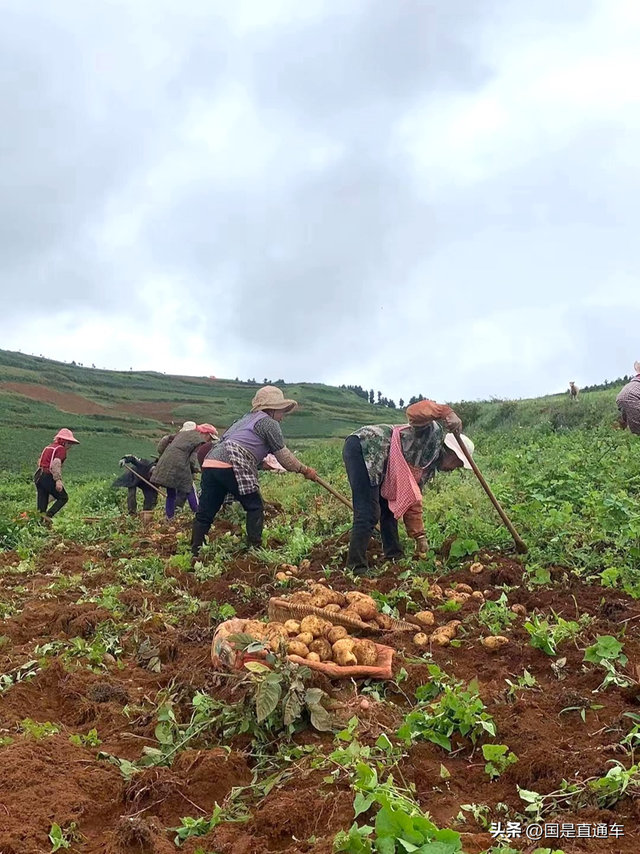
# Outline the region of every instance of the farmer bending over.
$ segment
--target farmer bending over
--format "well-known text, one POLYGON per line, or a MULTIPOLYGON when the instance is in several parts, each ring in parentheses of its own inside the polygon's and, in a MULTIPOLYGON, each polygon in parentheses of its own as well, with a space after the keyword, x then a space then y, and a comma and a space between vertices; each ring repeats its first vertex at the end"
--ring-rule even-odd
POLYGON ((633 434, 640 434, 640 361, 636 361, 634 365, 636 372, 636 376, 622 388, 616 399, 620 415, 619 423, 624 430, 628 427, 633 434))
POLYGON ((128 514, 135 515, 137 511, 137 489, 141 490, 143 497, 143 511, 150 511, 154 509, 157 503, 158 491, 148 484, 157 461, 156 459, 141 459, 133 455, 127 455, 118 462, 121 467, 126 467, 124 473, 114 481, 113 487, 128 488, 127 503, 128 514))
POLYGON ((71 430, 63 428, 56 435, 53 442, 42 451, 34 477, 37 493, 37 508, 40 513, 46 514, 46 519, 51 519, 68 502, 68 496, 62 480, 62 467, 67 455, 67 449, 80 442, 75 438, 71 430), (50 498, 56 499, 47 511, 50 498))
POLYGON ((198 501, 194 485, 194 474, 200 472, 200 466, 197 458, 196 449, 206 441, 205 435, 197 430, 194 422, 186 422, 161 455, 151 476, 151 483, 155 485, 164 486, 167 492, 166 503, 166 515, 168 519, 173 519, 177 508, 181 508, 187 499, 194 514, 198 508, 198 501), (184 429, 187 425, 191 429, 184 429))
MULTIPOLYGON (((368 569, 366 553, 374 528, 379 520, 384 554, 389 560, 402 557, 397 520, 403 516, 408 535, 416 541, 416 554, 426 554, 427 548, 422 511, 422 487, 439 471, 451 471, 460 467, 471 468, 453 433, 446 433, 439 420, 451 431, 460 431, 462 422, 449 406, 425 400, 409 406, 406 413, 410 424, 400 426, 384 425, 365 426, 347 438, 344 445, 343 458, 351 487, 354 512, 347 565, 360 575, 368 569)), ((465 446, 473 453, 473 443, 463 435, 465 446)))
POLYGON ((243 416, 226 431, 221 440, 208 454, 202 467, 200 506, 193 525, 192 542, 192 553, 197 556, 210 528, 228 493, 234 496, 246 511, 247 517, 246 523, 247 543, 249 547, 257 547, 261 545, 264 520, 264 507, 258 481, 258 467, 269 453, 273 453, 277 460, 286 470, 303 474, 307 479, 316 480, 316 471, 301 463, 293 453, 287 449, 279 422, 298 405, 295 401, 285 399, 281 390, 273 386, 265 386, 259 390, 253 398, 251 412, 243 416))

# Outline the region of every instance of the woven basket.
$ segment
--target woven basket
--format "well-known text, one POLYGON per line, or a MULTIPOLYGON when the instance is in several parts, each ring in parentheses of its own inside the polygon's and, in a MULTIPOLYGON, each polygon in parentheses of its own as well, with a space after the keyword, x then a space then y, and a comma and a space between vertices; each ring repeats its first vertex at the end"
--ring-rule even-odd
POLYGON ((268 607, 268 614, 271 621, 284 622, 290 619, 300 620, 304 617, 310 615, 316 615, 334 624, 371 633, 379 633, 401 631, 418 631, 416 626, 401 620, 392 619, 392 627, 385 630, 378 626, 374 626, 359 619, 340 613, 328 612, 323 609, 309 604, 293 603, 286 599, 276 598, 271 598, 268 607))

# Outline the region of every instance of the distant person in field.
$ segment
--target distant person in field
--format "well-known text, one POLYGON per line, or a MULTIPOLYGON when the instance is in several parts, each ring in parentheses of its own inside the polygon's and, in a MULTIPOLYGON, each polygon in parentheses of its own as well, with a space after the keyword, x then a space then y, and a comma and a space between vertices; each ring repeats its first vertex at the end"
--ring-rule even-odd
POLYGON ((185 421, 179 431, 173 434, 168 434, 162 437, 158 443, 157 448, 157 454, 159 458, 180 432, 185 432, 197 429, 196 428, 196 423, 192 421, 185 421))
POLYGON ((173 438, 159 458, 151 477, 151 482, 156 485, 165 487, 167 492, 165 509, 167 518, 172 519, 177 509, 182 507, 187 499, 191 510, 195 513, 199 506, 194 484, 194 475, 200 471, 196 449, 206 441, 205 435, 197 430, 195 422, 185 422, 182 428, 173 438))
POLYGON ((68 449, 73 445, 80 444, 70 429, 63 428, 55 436, 53 442, 42 451, 34 477, 37 493, 37 508, 40 513, 45 514, 45 518, 52 519, 68 501, 68 496, 62 480, 62 467, 66 458, 68 449), (55 500, 48 510, 48 506, 51 499, 55 500))
MULTIPOLYGON (((358 575, 368 570, 367 549, 375 527, 379 520, 384 555, 388 559, 399 559, 403 554, 398 532, 398 519, 403 518, 408 535, 415 540, 415 552, 418 556, 426 554, 428 548, 424 528, 421 492, 425 484, 432 479, 437 471, 448 472, 460 467, 471 468, 453 432, 462 430, 462 421, 449 406, 424 399, 408 407, 406 411, 409 423, 405 425, 374 425, 362 427, 346 439, 343 450, 343 459, 351 487, 354 512, 347 564, 358 575)), ((473 442, 463 435, 461 439, 472 454, 474 449, 473 442)))
POLYGON ((284 416, 296 408, 296 401, 285 399, 281 390, 273 385, 260 388, 253 399, 251 411, 234 423, 224 434, 221 440, 207 455, 202 467, 200 506, 194 522, 192 536, 192 554, 197 557, 215 517, 229 493, 238 501, 247 513, 246 525, 247 543, 250 548, 261 546, 264 521, 264 507, 258 480, 258 468, 270 453, 274 455, 278 463, 288 471, 299 473, 311 480, 318 478, 315 470, 306 466, 286 447, 280 424, 284 416))
POLYGON ((635 361, 634 368, 637 374, 621 390, 616 399, 620 415, 619 422, 621 427, 626 430, 627 426, 632 434, 640 435, 640 361, 635 361))
POLYGON ((569 382, 569 391, 570 399, 574 400, 578 399, 579 392, 579 388, 576 386, 574 381, 569 382))
POLYGON ((134 455, 127 455, 118 462, 121 467, 127 467, 121 476, 112 483, 113 487, 128 488, 127 505, 128 512, 132 515, 137 515, 137 489, 141 490, 143 497, 143 511, 151 511, 155 508, 158 498, 158 492, 145 481, 149 481, 157 461, 156 459, 142 459, 134 455))

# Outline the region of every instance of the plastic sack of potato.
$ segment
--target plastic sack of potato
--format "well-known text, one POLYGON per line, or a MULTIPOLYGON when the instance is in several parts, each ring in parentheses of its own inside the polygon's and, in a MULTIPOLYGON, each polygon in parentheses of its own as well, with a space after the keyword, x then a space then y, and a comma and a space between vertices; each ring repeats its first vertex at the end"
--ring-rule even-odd
MULTIPOLYGON (((390 647, 375 643, 378 654, 377 665, 368 666, 360 665, 341 666, 333 662, 311 661, 296 655, 288 655, 289 660, 297 664, 306 666, 331 678, 362 678, 391 679, 394 650, 390 647)), ((242 670, 247 661, 266 659, 267 652, 247 653, 237 650, 229 640, 229 635, 243 634, 246 620, 232 619, 219 625, 213 638, 211 654, 212 663, 215 668, 228 671, 242 670)))

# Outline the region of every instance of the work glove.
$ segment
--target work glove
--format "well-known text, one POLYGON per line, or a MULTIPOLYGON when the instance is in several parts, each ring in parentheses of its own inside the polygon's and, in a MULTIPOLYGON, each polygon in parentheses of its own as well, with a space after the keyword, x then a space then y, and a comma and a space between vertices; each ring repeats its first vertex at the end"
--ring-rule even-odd
POLYGON ((64 488, 63 482, 61 480, 57 480, 55 486, 57 492, 62 492, 64 488))
POLYGON ((307 479, 313 481, 317 481, 318 476, 316 470, 312 468, 308 467, 304 467, 302 471, 303 476, 307 479))
POLYGON ((453 433, 461 432, 463 427, 462 421, 456 413, 453 412, 445 418, 445 424, 448 430, 453 433))
POLYGON ((425 557, 428 551, 428 542, 426 537, 424 534, 419 536, 415 538, 415 556, 419 558, 425 557))

